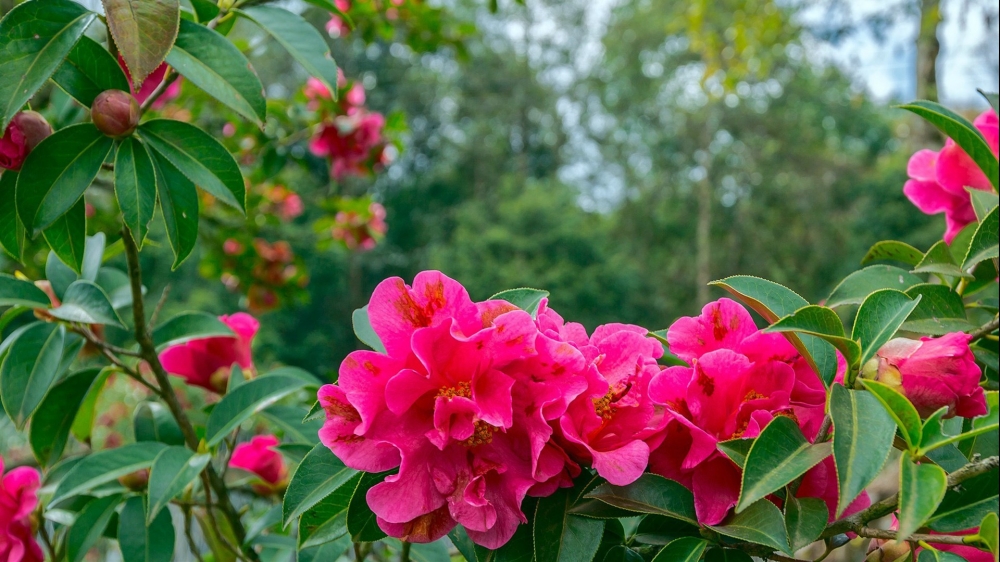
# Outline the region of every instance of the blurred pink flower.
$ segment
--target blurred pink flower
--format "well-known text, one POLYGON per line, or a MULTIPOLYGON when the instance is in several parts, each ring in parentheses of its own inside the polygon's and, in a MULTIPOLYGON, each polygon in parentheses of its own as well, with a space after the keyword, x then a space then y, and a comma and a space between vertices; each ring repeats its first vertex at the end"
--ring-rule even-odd
POLYGON ((339 181, 348 175, 364 175, 368 171, 364 165, 371 160, 377 160, 377 152, 384 141, 382 134, 385 124, 385 119, 380 113, 370 112, 362 108, 358 108, 352 114, 336 116, 333 120, 321 124, 317 134, 310 144, 310 151, 318 156, 331 158, 331 174, 339 181))
MULTIPOLYGON (((944 240, 950 243, 963 227, 977 220, 966 187, 984 190, 993 190, 990 181, 965 151, 949 138, 940 152, 924 149, 917 152, 908 161, 907 172, 910 178, 904 186, 903 191, 913 204, 926 214, 945 213, 946 225, 944 240)), ((998 154, 1000 143, 997 115, 990 108, 975 118, 974 125, 984 136, 994 155, 998 154)))
POLYGON ((914 405, 923 418, 943 407, 948 407, 947 417, 960 416, 969 418, 984 415, 988 412, 983 388, 979 385, 981 371, 969 346, 970 335, 957 331, 937 338, 924 337, 919 340, 900 338, 891 340, 878 350, 876 356, 864 370, 863 376, 872 376, 877 380, 892 387, 906 396, 914 405))
POLYGON ((287 484, 288 472, 283 456, 276 449, 280 442, 274 435, 259 435, 253 437, 250 441, 238 444, 233 451, 229 465, 252 473, 258 476, 262 482, 253 484, 253 488, 258 494, 267 495, 283 488, 287 484))
POLYGON ((336 214, 334 219, 335 223, 331 229, 331 236, 335 239, 340 240, 350 250, 369 250, 375 247, 378 241, 387 231, 385 220, 386 211, 380 203, 372 202, 367 209, 367 214, 363 214, 352 211, 341 211, 336 214))
MULTIPOLYGON (((122 56, 119 53, 118 58, 119 64, 124 71, 129 82, 131 91, 136 100, 140 105, 144 103, 163 81, 166 76, 169 67, 165 62, 160 64, 143 82, 137 91, 132 83, 131 74, 122 56)), ((181 89, 180 78, 174 80, 150 107, 155 110, 160 110, 168 103, 179 97, 181 89)))
POLYGON ((40 474, 36 469, 29 467, 20 467, 4 473, 4 461, 0 456, 0 532, 0 559, 9 562, 43 562, 44 554, 35 539, 31 516, 38 504, 37 492, 40 486, 40 474))
POLYGON ((164 368, 171 374, 184 378, 189 384, 201 387, 221 394, 225 393, 232 365, 236 364, 245 369, 252 370, 251 346, 252 340, 259 328, 259 322, 249 314, 237 313, 232 315, 218 317, 237 335, 233 336, 216 336, 197 339, 168 347, 160 353, 159 358, 164 368))

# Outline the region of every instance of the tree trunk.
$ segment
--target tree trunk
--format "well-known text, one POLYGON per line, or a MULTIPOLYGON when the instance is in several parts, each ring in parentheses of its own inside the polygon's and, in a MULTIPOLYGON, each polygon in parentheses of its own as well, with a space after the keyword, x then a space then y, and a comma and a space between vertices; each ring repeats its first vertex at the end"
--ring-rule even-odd
MULTIPOLYGON (((938 101, 937 74, 936 64, 940 49, 940 43, 938 39, 937 32, 942 20, 940 5, 940 0, 920 0, 920 24, 917 38, 916 95, 917 99, 924 99, 934 101, 938 101)), ((924 120, 918 118, 917 133, 917 140, 921 145, 934 144, 940 144, 941 138, 936 129, 924 120)))

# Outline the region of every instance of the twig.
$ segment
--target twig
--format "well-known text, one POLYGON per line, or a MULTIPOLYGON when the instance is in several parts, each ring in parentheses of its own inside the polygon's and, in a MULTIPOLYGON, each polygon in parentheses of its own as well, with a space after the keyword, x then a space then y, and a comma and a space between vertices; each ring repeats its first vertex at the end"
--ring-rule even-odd
POLYGON ((56 550, 49 535, 45 522, 41 515, 42 507, 40 504, 37 511, 38 513, 39 529, 39 533, 52 559, 53 560, 57 560, 56 555, 56 550))
POLYGON ((141 105, 139 110, 144 114, 166 90, 170 85, 180 77, 179 73, 174 71, 158 85, 145 101, 141 105))
POLYGON ((100 338, 91 330, 84 325, 72 324, 67 326, 72 331, 83 337, 90 343, 96 347, 103 348, 117 355, 122 355, 137 358, 143 357, 139 352, 121 347, 111 344, 100 338))
POLYGON ((826 414, 818 431, 815 438, 814 443, 818 444, 827 441, 829 437, 831 426, 832 428, 832 417, 828 414, 826 414))
POLYGON ((168 283, 163 289, 159 300, 150 317, 149 324, 151 330, 156 325, 156 321, 170 293, 171 285, 168 283))
POLYGON ((212 498, 211 486, 209 484, 207 475, 204 471, 201 475, 204 489, 206 504, 206 510, 208 518, 220 541, 240 560, 246 560, 240 549, 231 543, 219 524, 215 516, 212 498))
MULTIPOLYGON (((968 536, 947 535, 935 535, 914 533, 910 535, 906 540, 908 541, 955 545, 976 546, 973 544, 965 542, 968 536)), ((865 526, 857 530, 856 534, 861 537, 886 540, 896 540, 897 531, 891 530, 886 530, 873 528, 865 526)))
POLYGON ((993 318, 993 320, 974 330, 967 333, 972 337, 972 341, 982 338, 1000 327, 1000 316, 998 316, 993 318))
POLYGON ((191 517, 191 507, 186 505, 183 509, 184 515, 184 529, 189 548, 196 559, 197 558, 198 562, 205 562, 201 554, 192 534, 191 517))

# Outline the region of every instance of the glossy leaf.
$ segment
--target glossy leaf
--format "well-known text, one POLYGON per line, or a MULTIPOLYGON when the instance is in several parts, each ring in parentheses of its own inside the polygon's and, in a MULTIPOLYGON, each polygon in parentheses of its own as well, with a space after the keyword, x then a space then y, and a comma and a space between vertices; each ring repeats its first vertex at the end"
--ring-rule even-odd
POLYGON ((864 387, 876 397, 896 424, 904 440, 913 451, 920 445, 922 438, 922 424, 918 413, 915 408, 906 397, 887 385, 876 381, 862 380, 864 387))
POLYGON ((337 560, 351 547, 351 538, 345 535, 336 540, 327 542, 317 546, 301 550, 297 554, 297 562, 325 562, 337 560))
POLYGON ((383 539, 387 535, 377 526, 376 517, 367 504, 366 495, 368 490, 385 479, 387 473, 361 473, 361 478, 351 498, 347 513, 347 529, 353 541, 358 542, 370 542, 383 539))
POLYGON ((777 416, 769 423, 755 440, 747 456, 743 472, 740 495, 736 508, 737 513, 742 512, 755 502, 778 490, 802 475, 811 468, 830 455, 832 444, 828 442, 814 445, 805 439, 796 421, 784 416, 777 416))
POLYGON ((840 385, 834 385, 831 389, 829 412, 833 422, 833 451, 839 486, 839 496, 835 515, 838 519, 851 503, 880 473, 892 448, 896 424, 876 397, 869 392, 849 390, 840 385))
POLYGON ((750 556, 744 552, 736 549, 716 548, 709 550, 705 557, 705 562, 754 562, 750 556))
POLYGON ((981 133, 967 119, 937 103, 923 100, 919 100, 911 103, 898 106, 921 117, 929 122, 950 138, 970 156, 987 176, 995 189, 1000 189, 1000 184, 998 178, 1000 171, 997 158, 981 133))
POLYGON ((986 514, 980 523, 978 535, 981 543, 988 547, 989 551, 993 554, 995 561, 1000 557, 1000 518, 996 512, 986 514))
POLYGON ((30 281, 18 279, 13 276, 4 273, 0 273, 0 306, 26 306, 34 308, 49 308, 51 304, 49 297, 40 289, 30 281))
POLYGON ((941 408, 926 419, 923 425, 920 452, 923 453, 943 446, 972 438, 987 433, 997 431, 1000 426, 1000 414, 997 407, 996 392, 987 393, 987 402, 989 406, 989 410, 986 415, 978 417, 972 420, 971 427, 961 431, 946 431, 947 422, 941 418, 948 412, 947 408, 941 408))
POLYGON ((893 289, 886 289, 874 292, 868 296, 859 308, 853 326, 852 339, 860 343, 862 347, 862 353, 860 364, 864 365, 885 343, 889 341, 910 314, 917 306, 921 299, 920 295, 912 299, 904 293, 893 289))
POLYGON ((285 526, 352 479, 357 471, 347 467, 323 444, 317 444, 299 464, 292 476, 283 499, 282 518, 285 526))
POLYGON ((725 455, 742 469, 746 462, 746 458, 754 442, 754 438, 735 438, 717 443, 717 448, 725 455))
MULTIPOLYGON (((324 422, 318 420, 302 421, 308 411, 300 407, 276 405, 268 408, 261 412, 266 419, 282 431, 286 439, 290 439, 296 444, 316 445, 319 441, 318 433, 324 422)), ((238 366, 234 365, 234 373, 238 366)), ((229 380, 233 380, 232 374, 229 380)))
POLYGON ((502 291, 491 296, 489 300, 503 300, 529 313, 532 317, 536 316, 541 300, 549 296, 549 292, 547 291, 530 288, 518 288, 502 291))
POLYGON ((718 525, 708 527, 726 536, 767 546, 784 553, 789 549, 783 514, 775 505, 767 500, 762 500, 751 505, 740 513, 732 515, 718 525))
POLYGON ((978 221, 982 221, 993 209, 1000 205, 1000 196, 994 191, 981 190, 970 187, 966 187, 966 191, 970 193, 970 199, 976 216, 978 221))
POLYGON ((996 259, 1000 254, 1000 219, 998 215, 1000 207, 995 207, 980 223, 976 230, 964 259, 962 267, 967 269, 987 259, 996 259))
POLYGON ((179 344, 196 339, 211 337, 236 337, 230 328, 215 316, 200 312, 186 312, 173 317, 159 325, 153 330, 152 339, 158 350, 166 346, 179 344))
POLYGON ((133 413, 132 421, 136 442, 153 441, 171 445, 184 445, 185 441, 179 426, 168 409, 160 403, 151 401, 145 401, 137 405, 133 413))
POLYGON ((86 242, 86 205, 82 196, 67 213, 55 220, 53 224, 43 231, 43 237, 55 256, 74 273, 81 273, 85 254, 86 242))
POLYGON ((144 513, 144 497, 136 496, 127 499, 120 513, 118 531, 118 541, 122 556, 123 562, 172 562, 174 553, 175 533, 172 519, 169 511, 161 511, 148 525, 144 513))
MULTIPOLYGON (((138 131, 142 139, 156 152, 168 161, 194 183, 223 202, 245 212, 245 190, 243 177, 236 161, 226 148, 200 128, 184 122, 166 119, 156 119, 144 122, 138 131)), ((161 176, 165 176, 167 188, 172 190, 176 182, 171 181, 170 169, 165 170, 160 166, 161 176)))
POLYGON ((11 345, 0 367, 0 390, 4 409, 18 429, 23 429, 28 419, 40 404, 59 374, 58 369, 63 352, 65 328, 56 324, 46 323, 36 323, 26 328, 11 345))
POLYGON ((859 344, 845 336, 843 325, 836 313, 831 309, 823 306, 815 305, 808 305, 780 319, 763 331, 780 333, 789 332, 796 332, 806 334, 820 338, 831 344, 843 354, 849 366, 854 366, 859 363, 861 355, 861 348, 859 344))
POLYGON ((90 107, 97 95, 106 90, 114 90, 129 91, 129 83, 117 60, 101 45, 88 37, 83 36, 69 54, 64 62, 52 76, 52 80, 67 93, 84 106, 90 107))
POLYGON ((126 64, 137 88, 164 60, 178 34, 178 27, 180 20, 180 0, 102 0, 105 8, 107 24, 119 52, 126 64))
POLYGON ((955 262, 949 245, 942 240, 936 243, 929 249, 921 260, 913 269, 913 273, 931 273, 943 276, 967 278, 971 279, 973 276, 962 270, 955 262))
POLYGON ((114 184, 116 197, 125 222, 140 248, 148 232, 148 225, 153 216, 157 197, 156 172, 152 160, 143 144, 136 137, 131 137, 121 142, 116 155, 114 184))
POLYGON ((108 378, 115 371, 111 368, 103 368, 100 373, 82 400, 76 415, 72 422, 71 432, 78 441, 85 442, 90 438, 94 423, 96 402, 102 391, 108 378))
POLYGON ((232 393, 226 394, 214 407, 208 419, 206 430, 206 439, 209 446, 213 446, 221 441, 226 435, 259 410, 306 385, 304 380, 292 377, 275 375, 261 377, 248 382, 235 389, 232 393))
POLYGON ((155 166, 157 194, 169 244, 174 254, 172 269, 177 269, 192 252, 197 241, 199 216, 197 191, 194 183, 178 170, 169 160, 154 151, 151 155, 155 166))
POLYGON ((113 140, 102 133, 91 123, 81 123, 58 130, 40 142, 25 160, 18 178, 17 193, 18 214, 29 233, 37 233, 48 228, 76 204, 97 175, 113 146, 113 140))
POLYGON ((0 103, 2 107, 2 117, 0 121, 0 131, 5 131, 10 121, 58 68, 77 42, 97 16, 79 4, 68 0, 47 0, 43 2, 26 2, 14 7, 0 21, 0 76, 4 77, 0 82, 0 103))
POLYGON ((368 315, 368 304, 363 307, 355 310, 352 315, 352 319, 353 329, 356 336, 360 341, 372 349, 381 353, 386 353, 386 350, 378 335, 374 331, 370 323, 368 315))
POLYGON ((942 335, 953 332, 970 330, 974 327, 967 319, 965 307, 962 298, 947 285, 935 284, 920 284, 907 289, 906 294, 912 298, 921 297, 920 302, 900 328, 904 330, 931 335, 942 335))
POLYGON ((560 489, 555 493, 538 501, 533 522, 534 552, 535 562, 571 562, 591 560, 599 548, 604 526, 603 521, 570 514, 568 510, 573 504, 573 496, 570 489, 560 489))
POLYGON ((81 405, 94 383, 99 377, 102 369, 94 368, 78 372, 64 378, 54 385, 45 397, 33 415, 29 433, 29 441, 35 457, 42 467, 50 466, 59 460, 65 448, 72 425, 81 405))
POLYGON ((237 12, 253 21, 278 41, 293 58, 303 66, 308 74, 324 82, 330 92, 336 92, 338 88, 338 70, 325 39, 315 28, 300 16, 284 9, 264 5, 247 7, 237 12))
POLYGON ((357 473, 350 480, 309 509, 304 512, 299 518, 299 548, 304 549, 316 546, 345 537, 350 540, 347 530, 347 514, 351 499, 361 479, 361 473, 357 473))
POLYGON ((960 531, 975 527, 987 514, 1000 510, 1000 470, 995 469, 962 482, 961 486, 957 486, 948 490, 939 506, 927 523, 935 532, 946 533, 960 531))
POLYGON ((171 500, 181 494, 187 486, 193 482, 210 462, 211 456, 207 454, 196 454, 184 447, 172 446, 161 450, 152 463, 149 475, 148 494, 149 498, 148 507, 144 520, 147 524, 152 523, 171 500))
POLYGON ((125 445, 115 449, 106 449, 86 456, 69 471, 56 488, 50 503, 55 504, 67 498, 90 490, 95 487, 140 469, 149 468, 155 458, 167 446, 160 443, 144 442, 125 445))
POLYGON ((15 260, 20 261, 24 244, 25 233, 24 228, 17 213, 16 202, 16 186, 18 173, 10 170, 4 170, 0 176, 0 247, 15 260))
POLYGON ((696 562, 700 560, 706 549, 708 542, 704 539, 692 537, 682 537, 673 541, 666 546, 653 558, 653 562, 696 562))
POLYGON ((795 552, 817 540, 826 527, 829 516, 829 512, 825 502, 818 498, 797 498, 793 496, 786 499, 785 510, 785 526, 791 552, 795 552))
MULTIPOLYGON (((166 58, 167 63, 186 79, 258 126, 262 126, 266 115, 266 105, 262 85, 245 56, 229 41, 217 31, 182 19, 174 46, 166 58)), ((177 164, 183 171, 183 165, 177 164)))
POLYGON ((79 280, 74 282, 67 288, 60 306, 51 310, 50 314, 55 317, 67 321, 88 324, 105 324, 124 327, 123 323, 114 309, 108 297, 100 287, 90 281, 79 280))
POLYGON ((678 483, 655 474, 645 473, 633 483, 626 486, 615 486, 608 483, 603 483, 585 496, 618 508, 633 512, 661 515, 678 519, 697 525, 697 518, 695 514, 693 496, 691 492, 678 483))
POLYGON ((917 464, 910 460, 907 455, 903 455, 900 460, 900 482, 897 541, 904 541, 921 527, 934 513, 943 499, 947 489, 947 475, 943 469, 936 465, 927 463, 917 464))
POLYGON ((851 274, 841 281, 826 300, 825 305, 834 309, 840 306, 861 304, 868 295, 877 290, 889 288, 904 291, 914 285, 925 282, 924 280, 908 271, 896 267, 885 265, 872 265, 851 274))
POLYGON ((872 246, 861 261, 862 265, 875 261, 894 261, 906 264, 910 266, 916 266, 924 258, 924 253, 912 246, 904 242, 896 241, 880 241, 872 246))
POLYGON ((66 557, 69 562, 81 562, 89 551, 102 536, 123 496, 116 494, 95 499, 89 502, 76 518, 66 535, 66 557))
POLYGON ((191 0, 192 7, 193 7, 199 23, 207 23, 219 15, 220 9, 217 4, 217 3, 210 0, 191 0))

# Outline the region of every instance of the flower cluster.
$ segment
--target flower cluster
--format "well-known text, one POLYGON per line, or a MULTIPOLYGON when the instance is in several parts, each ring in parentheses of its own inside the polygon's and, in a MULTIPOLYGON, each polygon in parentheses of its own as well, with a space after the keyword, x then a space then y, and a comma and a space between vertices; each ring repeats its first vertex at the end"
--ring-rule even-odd
POLYGON ((329 89, 321 82, 311 77, 303 90, 310 108, 319 111, 322 119, 310 144, 310 151, 317 156, 329 158, 331 162, 331 173, 338 181, 350 175, 365 175, 387 164, 390 159, 386 139, 383 133, 386 123, 384 115, 365 109, 365 90, 360 83, 347 81, 341 73, 338 88, 344 93, 336 103, 329 89))
POLYGON ((222 243, 222 257, 203 264, 203 274, 210 276, 217 274, 229 291, 246 293, 248 310, 255 313, 261 313, 274 309, 286 298, 294 297, 296 293, 308 284, 309 278, 307 272, 287 241, 282 240, 271 242, 259 237, 240 240, 231 236, 222 243))
POLYGON ((302 199, 298 194, 282 185, 262 185, 258 189, 262 197, 262 201, 258 208, 259 212, 271 214, 277 217, 283 222, 289 222, 302 215, 305 209, 302 199))
POLYGON ((52 134, 52 129, 43 116, 33 111, 22 111, 14 116, 10 122, 0 141, 0 168, 7 169, 13 171, 19 171, 28 155, 43 139, 52 134))
MULTIPOLYGON (((965 151, 949 138, 942 149, 936 152, 928 149, 919 150, 909 160, 907 171, 910 179, 905 184, 903 190, 912 203, 925 213, 930 214, 944 213, 946 221, 945 241, 950 243, 965 226, 977 221, 967 187, 982 190, 993 190, 990 181, 965 151)), ((986 140, 995 156, 1000 149, 1000 137, 997 114, 989 108, 975 119, 974 124, 986 140)))
POLYGON ((34 538, 35 534, 31 516, 38 504, 37 492, 40 486, 40 474, 36 469, 28 467, 20 467, 4 473, 4 462, 0 456, 0 559, 19 562, 42 562, 44 558, 43 552, 34 538))
POLYGON ((259 328, 259 322, 247 313, 238 313, 231 315, 218 317, 220 321, 227 325, 235 336, 216 336, 196 339, 167 347, 159 355, 159 359, 166 372, 185 379, 187 384, 197 386, 221 394, 225 393, 233 364, 239 365, 248 375, 252 375, 254 368, 251 355, 251 343, 259 328))
POLYGON ((379 240, 385 235, 387 228, 385 221, 385 208, 379 203, 371 202, 367 207, 360 211, 354 208, 338 211, 335 216, 330 231, 332 238, 340 242, 349 250, 369 250, 375 247, 379 240))

